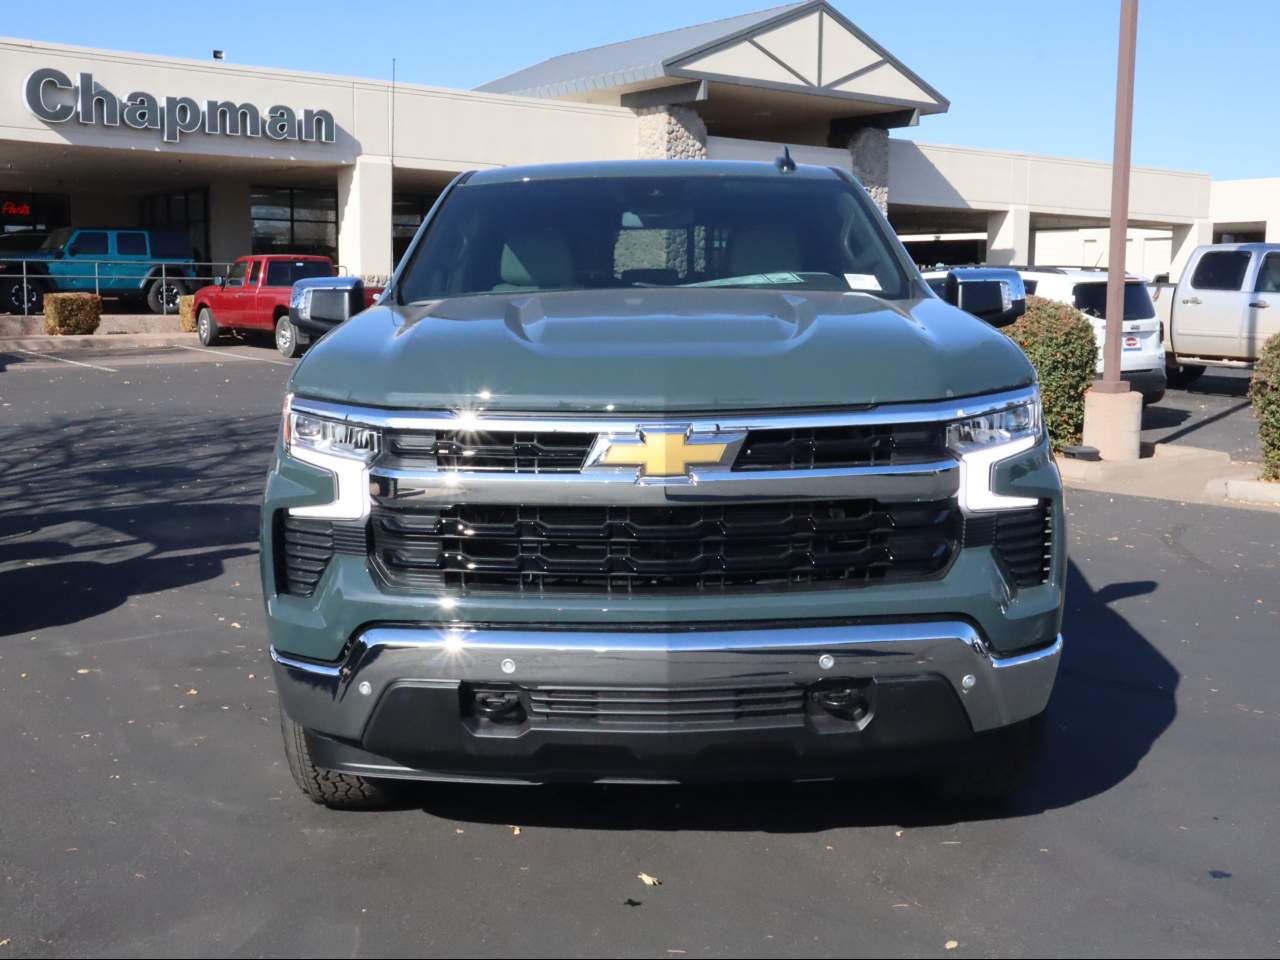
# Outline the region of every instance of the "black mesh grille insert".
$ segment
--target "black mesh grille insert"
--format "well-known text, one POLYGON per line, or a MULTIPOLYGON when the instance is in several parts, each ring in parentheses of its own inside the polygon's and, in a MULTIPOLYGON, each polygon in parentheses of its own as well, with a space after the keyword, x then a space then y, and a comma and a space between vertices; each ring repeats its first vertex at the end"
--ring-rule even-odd
POLYGON ((793 470, 879 466, 928 462, 948 457, 942 442, 941 428, 935 424, 917 425, 888 425, 813 427, 792 429, 762 429, 749 431, 732 469, 740 471, 761 470, 793 470))
POLYGON ((1046 582, 1050 573, 1052 538, 1052 513, 1046 503, 1026 510, 1003 511, 996 514, 994 541, 996 551, 1016 586, 1029 586, 1046 582))
POLYGON ((386 438, 387 457, 391 464, 407 468, 483 471, 518 473, 578 473, 595 439, 594 433, 535 432, 388 431, 386 438))
POLYGON ((961 518, 953 501, 918 504, 882 504, 867 499, 754 504, 747 503, 641 507, 512 506, 464 505, 431 510, 374 508, 371 545, 375 566, 392 585, 546 591, 600 592, 662 590, 719 590, 736 587, 797 585, 824 582, 862 583, 926 579, 944 571, 958 545, 961 518))
POLYGON ((744 722, 802 717, 804 713, 804 689, 796 686, 768 686, 689 688, 650 688, 547 686, 525 689, 530 717, 536 721, 580 722, 601 725, 676 726, 744 722))

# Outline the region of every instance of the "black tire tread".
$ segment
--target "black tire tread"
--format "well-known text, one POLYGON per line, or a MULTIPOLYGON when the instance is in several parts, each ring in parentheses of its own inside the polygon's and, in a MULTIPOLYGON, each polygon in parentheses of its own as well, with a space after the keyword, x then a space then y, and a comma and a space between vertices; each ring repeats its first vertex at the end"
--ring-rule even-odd
POLYGON ((390 787, 381 781, 319 769, 312 761, 303 728, 281 711, 281 723, 286 755, 292 777, 302 792, 315 803, 335 809, 375 809, 387 805, 392 799, 390 787))

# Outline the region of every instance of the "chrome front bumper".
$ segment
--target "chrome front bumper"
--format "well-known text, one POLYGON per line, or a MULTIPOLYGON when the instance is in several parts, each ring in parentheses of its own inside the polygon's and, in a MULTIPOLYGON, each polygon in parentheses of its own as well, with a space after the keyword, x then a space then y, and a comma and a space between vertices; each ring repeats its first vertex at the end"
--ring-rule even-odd
POLYGON ((1061 635, 1050 646, 1017 656, 994 656, 975 627, 961 620, 801 627, 655 631, 596 631, 454 627, 375 626, 359 634, 342 663, 326 664, 292 658, 272 648, 277 684, 285 711, 300 725, 325 736, 359 743, 380 700, 391 688, 406 684, 443 691, 459 689, 463 684, 485 684, 682 687, 774 684, 805 686, 839 678, 887 681, 921 677, 944 678, 960 701, 974 733, 995 729, 1035 716, 1047 707, 1062 649, 1061 635))

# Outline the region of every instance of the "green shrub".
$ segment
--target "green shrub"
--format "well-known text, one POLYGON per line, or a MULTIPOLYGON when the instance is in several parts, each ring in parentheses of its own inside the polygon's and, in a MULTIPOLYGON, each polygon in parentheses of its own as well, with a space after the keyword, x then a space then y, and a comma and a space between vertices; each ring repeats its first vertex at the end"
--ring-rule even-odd
POLYGON ((1080 311, 1066 304, 1040 297, 1028 296, 1026 313, 1014 323, 1004 328, 1004 332, 1019 345, 1037 370, 1046 425, 1054 449, 1080 442, 1084 416, 1084 395, 1094 382, 1097 359, 1097 346, 1092 325, 1080 311))
POLYGON ((179 318, 181 331, 191 333, 196 332, 196 321, 193 311, 194 295, 184 295, 179 298, 179 318))
POLYGON ((1255 416, 1258 421, 1263 460, 1262 480, 1280 481, 1280 333, 1267 340, 1256 363, 1250 384, 1249 393, 1255 416))
POLYGON ((102 300, 99 295, 87 293, 49 293, 44 296, 44 313, 46 334, 55 335, 81 335, 94 333, 99 325, 102 306, 102 300))

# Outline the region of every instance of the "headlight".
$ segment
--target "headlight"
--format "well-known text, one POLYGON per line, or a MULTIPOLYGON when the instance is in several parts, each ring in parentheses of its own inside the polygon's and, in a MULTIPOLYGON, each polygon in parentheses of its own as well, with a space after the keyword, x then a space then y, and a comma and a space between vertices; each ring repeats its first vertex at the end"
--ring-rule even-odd
POLYGON ((292 397, 286 395, 283 426, 283 443, 286 453, 295 459, 326 470, 334 477, 334 495, 328 503, 302 505, 288 508, 290 513, 297 516, 318 517, 340 520, 361 520, 369 513, 369 465, 380 448, 380 436, 377 429, 292 409, 292 397))
POLYGON ((1033 507, 1038 503, 1037 499, 996 493, 990 485, 993 469, 997 463, 1030 449, 1040 441, 1044 429, 1038 389, 1029 399, 998 410, 949 423, 946 428, 946 441, 948 448, 958 455, 960 463, 960 482, 959 499, 962 509, 972 512, 1033 507))
POLYGON ((302 450, 369 462, 379 451, 379 434, 375 429, 351 423, 324 418, 305 413, 290 410, 286 415, 285 438, 286 449, 293 455, 302 450))
POLYGON ((1033 399, 995 412, 969 418, 948 424, 946 430, 946 442, 949 449, 961 455, 974 451, 1010 443, 1026 437, 1038 439, 1042 429, 1042 418, 1041 405, 1037 394, 1033 399))

